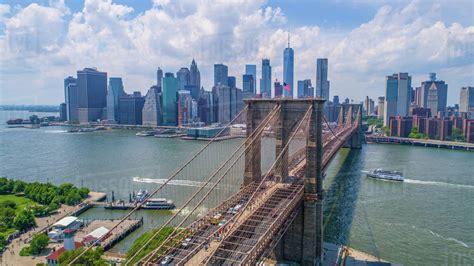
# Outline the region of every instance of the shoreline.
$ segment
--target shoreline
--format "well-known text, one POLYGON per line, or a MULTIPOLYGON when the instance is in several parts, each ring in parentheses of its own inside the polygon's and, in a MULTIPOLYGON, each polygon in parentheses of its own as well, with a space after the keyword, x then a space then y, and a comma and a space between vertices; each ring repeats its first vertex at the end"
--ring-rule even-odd
POLYGON ((418 139, 404 138, 394 137, 376 136, 366 135, 366 144, 383 144, 402 145, 422 147, 435 148, 439 148, 453 150, 467 151, 474 152, 474 143, 460 142, 447 141, 418 139))

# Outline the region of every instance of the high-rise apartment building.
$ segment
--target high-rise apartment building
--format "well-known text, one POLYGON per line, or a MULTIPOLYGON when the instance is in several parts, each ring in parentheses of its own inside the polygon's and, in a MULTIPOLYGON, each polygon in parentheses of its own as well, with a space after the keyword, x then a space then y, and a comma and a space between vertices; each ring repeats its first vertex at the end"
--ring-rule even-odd
POLYGON ((214 67, 214 86, 220 85, 225 86, 229 85, 228 84, 228 68, 226 65, 222 64, 215 64, 214 67))
POLYGON ((158 126, 162 124, 162 117, 161 94, 161 87, 156 86, 152 86, 148 91, 144 99, 144 104, 142 114, 142 121, 143 125, 154 126, 158 126))
POLYGON ((252 75, 253 79, 254 83, 253 81, 252 93, 255 94, 256 94, 257 91, 256 86, 256 79, 257 81, 256 74, 256 65, 252 64, 249 64, 245 65, 245 74, 248 75, 252 75))
POLYGON ((288 37, 288 47, 284 49, 283 58, 283 93, 282 97, 293 97, 294 83, 294 52, 292 48, 290 47, 290 43, 289 34, 288 37), (287 88, 288 85, 290 89, 285 89, 287 88))
POLYGON ((316 97, 322 98, 326 100, 329 100, 329 91, 330 83, 328 80, 328 59, 326 58, 318 58, 316 64, 317 65, 316 70, 316 97))
POLYGON ((103 111, 106 107, 107 83, 107 73, 98 71, 93 68, 85 68, 85 69, 77 71, 77 85, 79 105, 78 110, 79 123, 86 123, 96 121, 102 118, 103 111))
POLYGON ((125 94, 123 85, 122 80, 120 77, 112 77, 110 78, 109 79, 109 83, 107 93, 107 119, 110 123, 111 122, 119 123, 119 98, 125 94))
POLYGON ((260 94, 261 94, 263 98, 271 98, 271 72, 272 70, 269 59, 262 59, 262 77, 260 80, 260 94))
POLYGON ((166 73, 163 79, 162 96, 163 120, 163 125, 168 126, 176 126, 178 122, 177 119, 177 100, 178 84, 178 80, 174 77, 173 73, 166 73))

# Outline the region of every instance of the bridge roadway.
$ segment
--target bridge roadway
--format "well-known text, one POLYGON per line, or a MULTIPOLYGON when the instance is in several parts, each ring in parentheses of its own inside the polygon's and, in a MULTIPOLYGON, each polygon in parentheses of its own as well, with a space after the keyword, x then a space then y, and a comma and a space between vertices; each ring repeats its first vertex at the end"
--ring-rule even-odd
MULTIPOLYGON (((188 228, 191 232, 186 241, 175 246, 163 246, 168 249, 167 254, 151 260, 157 263, 184 265, 193 265, 208 264, 217 265, 250 264, 256 262, 267 247, 276 244, 284 229, 289 226, 296 213, 295 207, 302 200, 304 189, 303 181, 305 164, 305 149, 303 148, 292 155, 289 160, 289 167, 290 175, 297 178, 289 178, 283 183, 274 182, 272 174, 256 194, 249 206, 236 220, 232 219, 235 214, 229 213, 228 209, 238 204, 245 204, 259 185, 253 182, 242 189, 211 211, 205 216, 191 224, 188 228), (214 225, 209 222, 214 215, 219 213, 223 216, 224 225, 214 225)), ((348 138, 357 131, 357 127, 334 128, 334 134, 328 131, 323 132, 323 168, 326 168, 329 163, 348 138)))

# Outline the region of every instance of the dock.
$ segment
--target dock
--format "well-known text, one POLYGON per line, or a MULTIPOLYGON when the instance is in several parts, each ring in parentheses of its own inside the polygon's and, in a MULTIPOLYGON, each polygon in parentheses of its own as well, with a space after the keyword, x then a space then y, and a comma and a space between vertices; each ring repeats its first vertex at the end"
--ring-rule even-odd
MULTIPOLYGON (((112 233, 99 244, 106 250, 110 249, 117 243, 124 238, 134 231, 139 227, 143 225, 143 219, 128 219, 123 221, 121 225, 111 232, 112 233)), ((119 223, 120 220, 95 220, 89 221, 85 221, 85 226, 78 230, 76 234, 76 239, 82 241, 86 235, 97 229, 97 228, 104 227, 110 230, 112 228, 119 223)))

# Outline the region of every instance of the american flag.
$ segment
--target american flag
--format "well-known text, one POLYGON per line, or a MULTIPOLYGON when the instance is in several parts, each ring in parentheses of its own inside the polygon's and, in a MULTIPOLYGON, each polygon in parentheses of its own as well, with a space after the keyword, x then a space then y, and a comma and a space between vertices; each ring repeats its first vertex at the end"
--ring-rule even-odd
POLYGON ((283 83, 283 89, 289 92, 291 92, 291 89, 289 84, 285 83, 283 83))

